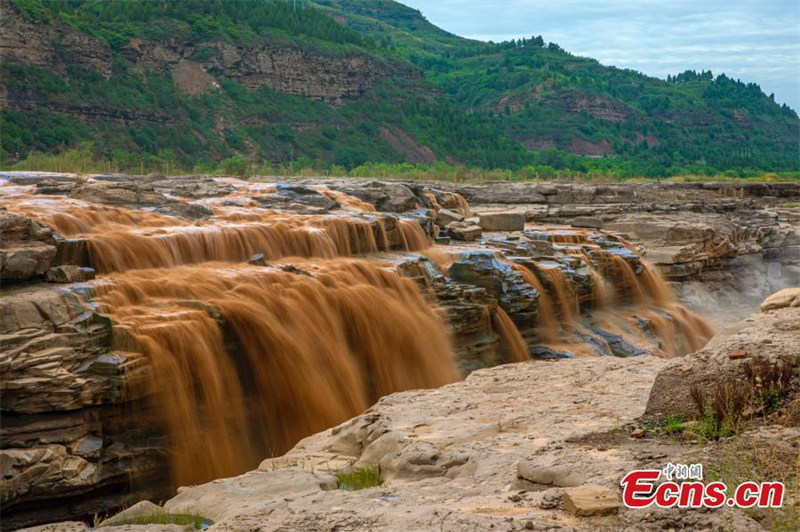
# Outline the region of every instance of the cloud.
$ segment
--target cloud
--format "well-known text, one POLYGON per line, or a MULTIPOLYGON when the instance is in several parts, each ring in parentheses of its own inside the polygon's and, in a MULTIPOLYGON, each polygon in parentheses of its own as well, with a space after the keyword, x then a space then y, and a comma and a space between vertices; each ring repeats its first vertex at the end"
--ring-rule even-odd
POLYGON ((646 74, 661 77, 688 69, 707 70, 758 83, 767 94, 774 92, 778 102, 785 103, 800 111, 800 4, 795 0, 612 0, 506 0, 491 2, 480 0, 402 0, 405 4, 420 10, 431 22, 450 32, 466 37, 495 42, 541 34, 545 40, 555 42, 574 54, 594 58, 607 65, 636 69, 646 74))

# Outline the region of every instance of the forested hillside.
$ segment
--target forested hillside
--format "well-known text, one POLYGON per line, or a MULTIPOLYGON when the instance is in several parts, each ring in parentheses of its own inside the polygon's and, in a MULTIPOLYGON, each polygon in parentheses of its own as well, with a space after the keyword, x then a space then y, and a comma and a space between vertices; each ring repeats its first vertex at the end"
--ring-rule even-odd
POLYGON ((120 169, 147 168, 164 164, 207 172, 221 164, 235 172, 246 166, 339 167, 346 169, 372 162, 460 165, 485 168, 526 168, 536 174, 565 169, 625 176, 698 173, 800 170, 800 122, 795 111, 777 104, 756 85, 740 83, 721 74, 686 72, 661 80, 574 56, 539 37, 497 44, 459 38, 430 24, 416 11, 391 1, 326 0, 295 2, 260 0, 163 0, 155 3, 123 0, 0 0, 2 69, 2 164, 21 164, 34 153, 56 153, 82 145, 120 169))

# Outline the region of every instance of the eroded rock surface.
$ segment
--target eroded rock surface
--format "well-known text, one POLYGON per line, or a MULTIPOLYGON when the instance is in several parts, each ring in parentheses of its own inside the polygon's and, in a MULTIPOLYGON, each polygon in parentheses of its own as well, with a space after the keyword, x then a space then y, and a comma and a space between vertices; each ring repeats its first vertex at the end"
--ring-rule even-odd
MULTIPOLYGON (((646 289, 647 262, 621 236, 633 238, 672 278, 703 279, 726 274, 737 259, 758 255, 776 260, 783 280, 794 274, 791 255, 797 247, 795 210, 770 204, 795 193, 792 187, 747 188, 748 201, 741 205, 714 188, 690 187, 687 202, 653 203, 660 190, 655 187, 536 185, 472 188, 365 180, 295 180, 284 184, 223 178, 107 175, 85 177, 45 174, 10 176, 12 186, 59 201, 73 201, 152 221, 153 226, 132 231, 151 244, 179 234, 210 234, 259 224, 262 210, 278 213, 277 226, 296 216, 314 218, 302 231, 330 231, 343 255, 376 252, 404 276, 413 279, 450 324, 459 369, 473 375, 463 383, 439 390, 393 395, 349 423, 303 441, 283 458, 266 462, 257 472, 184 490, 166 506, 169 512, 191 507, 215 522, 218 530, 238 530, 253 526, 307 528, 318 525, 358 529, 427 529, 587 527, 587 522, 565 512, 565 486, 591 484, 616 490, 617 474, 647 461, 640 456, 570 442, 630 422, 642 412, 652 379, 665 362, 641 355, 662 350, 658 327, 673 327, 682 313, 646 289), (350 467, 376 467, 388 484, 381 489, 347 493, 337 489, 333 471, 350 467), (530 357, 551 358, 575 357, 575 345, 591 359, 506 366, 485 372, 476 370, 530 357), (609 326, 609 308, 627 311, 624 327, 609 326), (455 192, 505 205, 469 205, 455 192), (521 334, 522 358, 509 341, 509 329, 521 334), (431 240, 447 242, 452 244, 421 255, 431 240), (553 337, 546 339, 545 314, 553 337), (219 224, 220 209, 229 219, 219 224)), ((163 432, 141 398, 138 383, 149 367, 140 353, 119 350, 111 340, 111 323, 87 304, 87 282, 100 283, 121 264, 103 262, 92 232, 63 235, 28 216, 2 211, 2 280, 14 282, 0 302, 2 344, 4 520, 14 526, 112 510, 144 497, 164 497, 146 488, 165 484, 163 432), (87 267, 97 267, 99 279, 92 281, 87 267), (43 277, 63 285, 40 285, 43 277)), ((282 255, 245 247, 229 257, 213 245, 183 246, 176 256, 160 255, 144 268, 222 258, 269 269, 282 255)), ((778 330, 775 348, 783 349, 794 324, 791 307, 754 319, 778 330)), ((621 509, 620 514, 592 517, 592 525, 638 530, 642 520, 621 509)), ((651 528, 668 523, 714 527, 717 518, 674 520, 652 517, 651 528)), ((195 300, 182 305, 199 311, 226 329, 218 308, 195 300)), ((320 275, 304 263, 279 264, 280 271, 309 278, 320 275)), ((749 333, 741 332, 742 347, 724 349, 751 354, 749 333)), ((691 351, 691 345, 673 345, 676 354, 691 351)), ((291 248, 291 253, 315 255, 309 248, 291 248)))
MULTIPOLYGON (((708 397, 709 406, 713 397, 729 389, 743 392, 752 388, 774 386, 789 387, 788 380, 794 378, 796 367, 800 366, 800 308, 792 306, 789 297, 772 297, 763 314, 752 316, 727 328, 716 335, 706 347, 685 357, 673 361, 658 374, 647 405, 647 414, 651 416, 677 416, 690 417, 700 415, 703 405, 698 404, 698 397, 708 397), (762 382, 765 378, 771 382, 762 382)), ((787 293, 795 293, 795 288, 787 293)))
POLYGON ((28 218, 2 210, 0 210, 0 271, 0 277, 4 282, 24 280, 44 275, 54 263, 56 256, 56 242, 52 231, 42 224, 28 218))
POLYGON ((264 461, 258 470, 236 478, 185 488, 164 506, 170 512, 196 512, 214 521, 214 530, 247 530, 254 527, 270 530, 301 528, 313 522, 324 528, 363 528, 373 530, 464 530, 523 530, 529 527, 573 526, 580 529, 619 523, 616 517, 603 517, 609 521, 583 521, 549 504, 554 498, 541 498, 537 489, 518 482, 518 463, 531 457, 559 459, 580 469, 586 480, 616 492, 617 475, 635 464, 635 458, 610 450, 584 457, 566 441, 629 422, 642 412, 642 400, 662 362, 656 359, 603 359, 515 364, 473 372, 465 381, 436 390, 405 392, 385 397, 364 414, 334 429, 306 438, 284 456, 264 461), (385 486, 350 492, 339 490, 329 472, 350 467, 379 467, 385 486))

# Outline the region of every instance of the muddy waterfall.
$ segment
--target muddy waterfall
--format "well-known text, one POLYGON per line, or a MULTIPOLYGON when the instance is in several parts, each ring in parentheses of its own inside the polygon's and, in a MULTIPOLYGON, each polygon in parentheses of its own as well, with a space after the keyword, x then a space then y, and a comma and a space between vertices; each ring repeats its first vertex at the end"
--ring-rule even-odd
POLYGON ((4 239, 3 279, 12 281, 2 299, 4 445, 12 469, 23 476, 4 497, 4 512, 18 525, 55 519, 67 513, 108 511, 145 496, 169 496, 176 487, 244 473, 266 458, 284 453, 301 439, 360 414, 385 395, 402 390, 436 387, 456 381, 475 369, 533 359, 650 355, 671 358, 702 348, 713 333, 711 325, 677 300, 670 285, 624 230, 591 228, 555 217, 555 224, 523 212, 473 214, 463 195, 449 187, 373 182, 360 184, 251 182, 225 178, 141 178, 24 174, 7 176, 0 189, 0 214, 4 239), (54 479, 38 472, 51 468, 75 473, 54 479))

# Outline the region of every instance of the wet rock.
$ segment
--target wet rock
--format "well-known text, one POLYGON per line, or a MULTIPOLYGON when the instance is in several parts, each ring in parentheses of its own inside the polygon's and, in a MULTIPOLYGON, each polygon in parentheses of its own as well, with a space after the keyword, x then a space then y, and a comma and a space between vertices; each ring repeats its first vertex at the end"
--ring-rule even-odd
POLYGON ((199 203, 191 202, 175 202, 168 205, 162 206, 155 209, 159 213, 178 217, 189 220, 196 220, 212 216, 214 212, 208 207, 199 203))
POLYGON ((576 487, 566 488, 564 491, 564 507, 567 512, 577 516, 583 517, 605 515, 617 513, 620 505, 616 491, 602 486, 590 484, 576 487))
MULTIPOLYGON (((502 356, 499 339, 493 328, 492 320, 497 304, 495 296, 484 288, 475 284, 475 276, 457 266, 454 270, 464 275, 464 283, 455 279, 447 279, 433 262, 426 258, 402 261, 398 268, 404 276, 413 279, 426 291, 434 290, 438 302, 447 313, 448 321, 453 331, 453 338, 458 366, 464 376, 475 370, 507 362, 502 356)), ((491 282, 487 280, 479 282, 491 282)))
POLYGON ((535 359, 548 360, 577 358, 575 354, 564 350, 555 350, 545 346, 537 345, 530 348, 531 357, 535 359))
POLYGON ((52 231, 44 225, 25 217, 0 210, 0 277, 4 282, 13 281, 23 281, 39 276, 44 275, 53 264, 56 256, 56 242, 52 231))
POLYGON ((71 449, 72 454, 85 458, 98 458, 103 446, 103 442, 102 438, 93 436, 87 436, 73 443, 71 449))
POLYGON ((533 483, 561 487, 579 486, 585 482, 585 476, 579 471, 573 470, 569 465, 560 463, 558 460, 551 458, 533 458, 520 461, 517 465, 517 476, 533 483))
POLYGON ((450 276, 456 281, 484 288, 497 299, 501 307, 518 323, 534 323, 538 308, 539 293, 527 283, 519 272, 515 271, 510 265, 500 260, 491 252, 478 251, 463 254, 450 267, 450 276))
POLYGON ((602 338, 608 346, 614 356, 623 357, 641 356, 650 354, 650 352, 644 349, 634 346, 619 336, 596 328, 592 328, 592 331, 602 338))
POLYGON ((667 277, 674 279, 683 279, 695 276, 704 271, 722 268, 727 260, 735 256, 739 245, 744 242, 746 236, 743 231, 736 223, 721 215, 694 216, 641 214, 636 213, 622 216, 605 225, 605 229, 627 234, 635 240, 647 242, 647 256, 650 261, 656 263, 667 277))
POLYGON ((479 218, 481 227, 486 231, 523 231, 525 224, 525 217, 524 213, 514 212, 500 212, 496 213, 482 213, 479 218))
POLYGON ((267 262, 263 253, 257 253, 250 257, 248 261, 249 264, 259 266, 266 266, 267 262))
POLYGON ((464 241, 472 241, 479 240, 482 234, 482 230, 480 226, 470 224, 466 222, 452 222, 446 227, 448 235, 453 239, 464 241))
POLYGON ((62 265, 50 268, 47 272, 46 277, 46 281, 54 283, 71 283, 84 282, 95 278, 95 271, 93 268, 70 265, 62 265))
POLYGON ((126 410, 127 421, 117 419, 113 405, 121 401, 123 386, 132 405, 141 397, 141 390, 127 385, 141 378, 139 354, 114 352, 112 345, 110 321, 87 309, 71 291, 60 288, 23 291, 0 298, 0 330, 3 346, 0 356, 0 402, 3 412, 3 430, 0 434, 0 461, 3 465, 3 523, 12 528, 46 520, 55 520, 106 511, 145 494, 119 489, 163 466, 160 455, 144 436, 138 448, 133 433, 156 429, 139 418, 139 427, 131 428, 126 423, 137 424, 137 409, 126 410), (119 436, 126 432, 129 440, 119 436))
POLYGON ((452 222, 461 222, 464 220, 464 216, 448 209, 440 209, 437 214, 436 219, 436 224, 441 227, 445 227, 452 222))
POLYGON ((38 194, 55 195, 69 195, 73 185, 73 181, 66 181, 51 179, 47 179, 36 184, 36 190, 38 194))
POLYGON ((379 212, 400 213, 411 211, 425 205, 409 187, 403 184, 373 181, 345 186, 336 186, 332 187, 372 204, 379 212))

